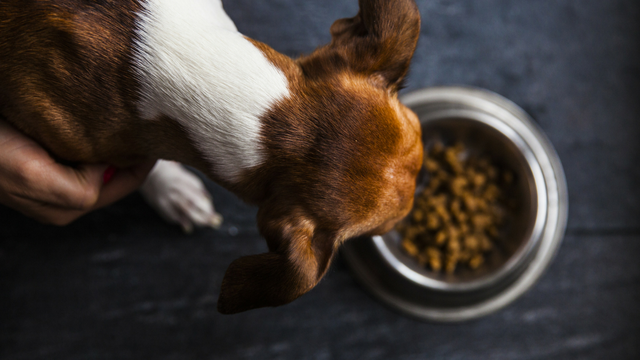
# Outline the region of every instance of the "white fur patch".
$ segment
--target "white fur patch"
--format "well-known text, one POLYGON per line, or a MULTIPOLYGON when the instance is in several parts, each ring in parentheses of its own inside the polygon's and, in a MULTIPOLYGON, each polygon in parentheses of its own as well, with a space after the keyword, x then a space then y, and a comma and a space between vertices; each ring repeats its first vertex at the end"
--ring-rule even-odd
POLYGON ((159 160, 156 164, 139 190, 147 201, 167 222, 180 224, 185 232, 190 233, 194 227, 207 227, 219 228, 222 222, 222 216, 215 212, 211 198, 204 185, 200 179, 176 162, 159 160))
POLYGON ((263 161, 259 139, 260 119, 276 102, 289 96, 288 82, 284 74, 267 59, 262 52, 237 31, 234 24, 224 11, 220 0, 146 0, 138 22, 138 40, 136 46, 136 65, 141 85, 142 100, 138 106, 144 119, 156 119, 161 115, 169 116, 182 124, 197 147, 211 164, 216 174, 229 181, 236 182, 243 170, 255 167, 263 161))

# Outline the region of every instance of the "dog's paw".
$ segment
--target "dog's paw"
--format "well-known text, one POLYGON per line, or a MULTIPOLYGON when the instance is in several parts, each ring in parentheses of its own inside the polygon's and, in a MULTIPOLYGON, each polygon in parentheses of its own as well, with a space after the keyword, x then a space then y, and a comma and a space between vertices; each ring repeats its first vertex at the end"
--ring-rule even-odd
POLYGON ((215 211, 210 195, 199 178, 184 168, 178 163, 170 161, 159 160, 148 176, 140 191, 149 204, 156 209, 167 222, 179 224, 187 234, 192 232, 194 227, 206 227, 219 228, 222 223, 222 216, 215 211))

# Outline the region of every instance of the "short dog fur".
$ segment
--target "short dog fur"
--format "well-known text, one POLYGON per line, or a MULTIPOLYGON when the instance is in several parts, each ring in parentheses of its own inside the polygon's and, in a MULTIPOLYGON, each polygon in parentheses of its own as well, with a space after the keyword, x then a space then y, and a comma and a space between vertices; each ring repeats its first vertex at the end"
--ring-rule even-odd
POLYGON ((285 305, 312 289, 324 275, 339 245, 351 237, 385 233, 410 210, 422 153, 420 127, 416 116, 398 101, 397 94, 408 69, 420 33, 420 16, 414 0, 359 0, 360 10, 355 17, 337 20, 330 29, 333 41, 308 55, 293 60, 264 44, 238 34, 218 0, 0 0, 0 113, 15 127, 36 140, 58 159, 81 163, 106 163, 124 168, 148 159, 169 159, 193 166, 249 203, 259 205, 258 226, 269 247, 269 253, 243 257, 232 262, 223 279, 218 308, 221 313, 235 313, 259 307, 285 305))

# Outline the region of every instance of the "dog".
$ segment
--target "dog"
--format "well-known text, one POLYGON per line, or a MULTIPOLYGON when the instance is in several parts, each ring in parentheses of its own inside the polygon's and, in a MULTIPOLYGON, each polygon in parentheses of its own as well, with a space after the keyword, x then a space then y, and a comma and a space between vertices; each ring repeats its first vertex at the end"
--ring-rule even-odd
POLYGON ((337 20, 331 27, 332 42, 294 60, 238 32, 218 0, 4 0, 0 2, 0 112, 8 122, 38 142, 60 160, 82 163, 106 163, 125 168, 148 159, 163 159, 150 174, 143 191, 168 219, 188 216, 195 225, 220 222, 205 203, 199 211, 186 210, 176 216, 176 202, 197 203, 202 187, 177 162, 192 166, 245 201, 258 206, 257 224, 270 252, 235 259, 224 274, 217 309, 226 314, 289 303, 312 289, 321 280, 341 243, 356 236, 386 233, 410 211, 423 152, 420 126, 416 115, 398 101, 397 94, 407 73, 420 34, 420 15, 414 0, 359 0, 360 10, 355 17, 337 20), (178 196, 165 196, 171 183, 178 196), (180 195, 183 186, 192 190, 180 195))

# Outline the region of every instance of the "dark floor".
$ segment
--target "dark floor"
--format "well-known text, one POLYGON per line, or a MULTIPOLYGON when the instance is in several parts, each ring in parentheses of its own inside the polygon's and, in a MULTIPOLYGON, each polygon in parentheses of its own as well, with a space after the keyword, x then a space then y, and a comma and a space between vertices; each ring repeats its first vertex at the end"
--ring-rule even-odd
MULTIPOLYGON (((480 320, 456 325, 426 324, 392 312, 362 291, 339 258, 318 288, 288 306, 223 317, 215 311, 222 274, 233 259, 267 249, 254 224, 255 210, 242 204, 216 185, 209 184, 226 221, 221 231, 199 231, 189 237, 163 222, 135 195, 62 229, 41 225, 0 207, 0 359, 432 359, 640 359, 640 111, 640 3, 636 0, 565 0, 543 1, 517 0, 420 0, 423 27, 407 90, 446 84, 474 85, 496 91, 526 108, 548 134, 563 161, 569 185, 571 206, 568 234, 553 265, 536 286, 508 308, 480 320)), ((328 28, 334 19, 356 14, 357 0, 230 0, 223 3, 241 31, 291 56, 306 53, 329 40, 328 28)))

